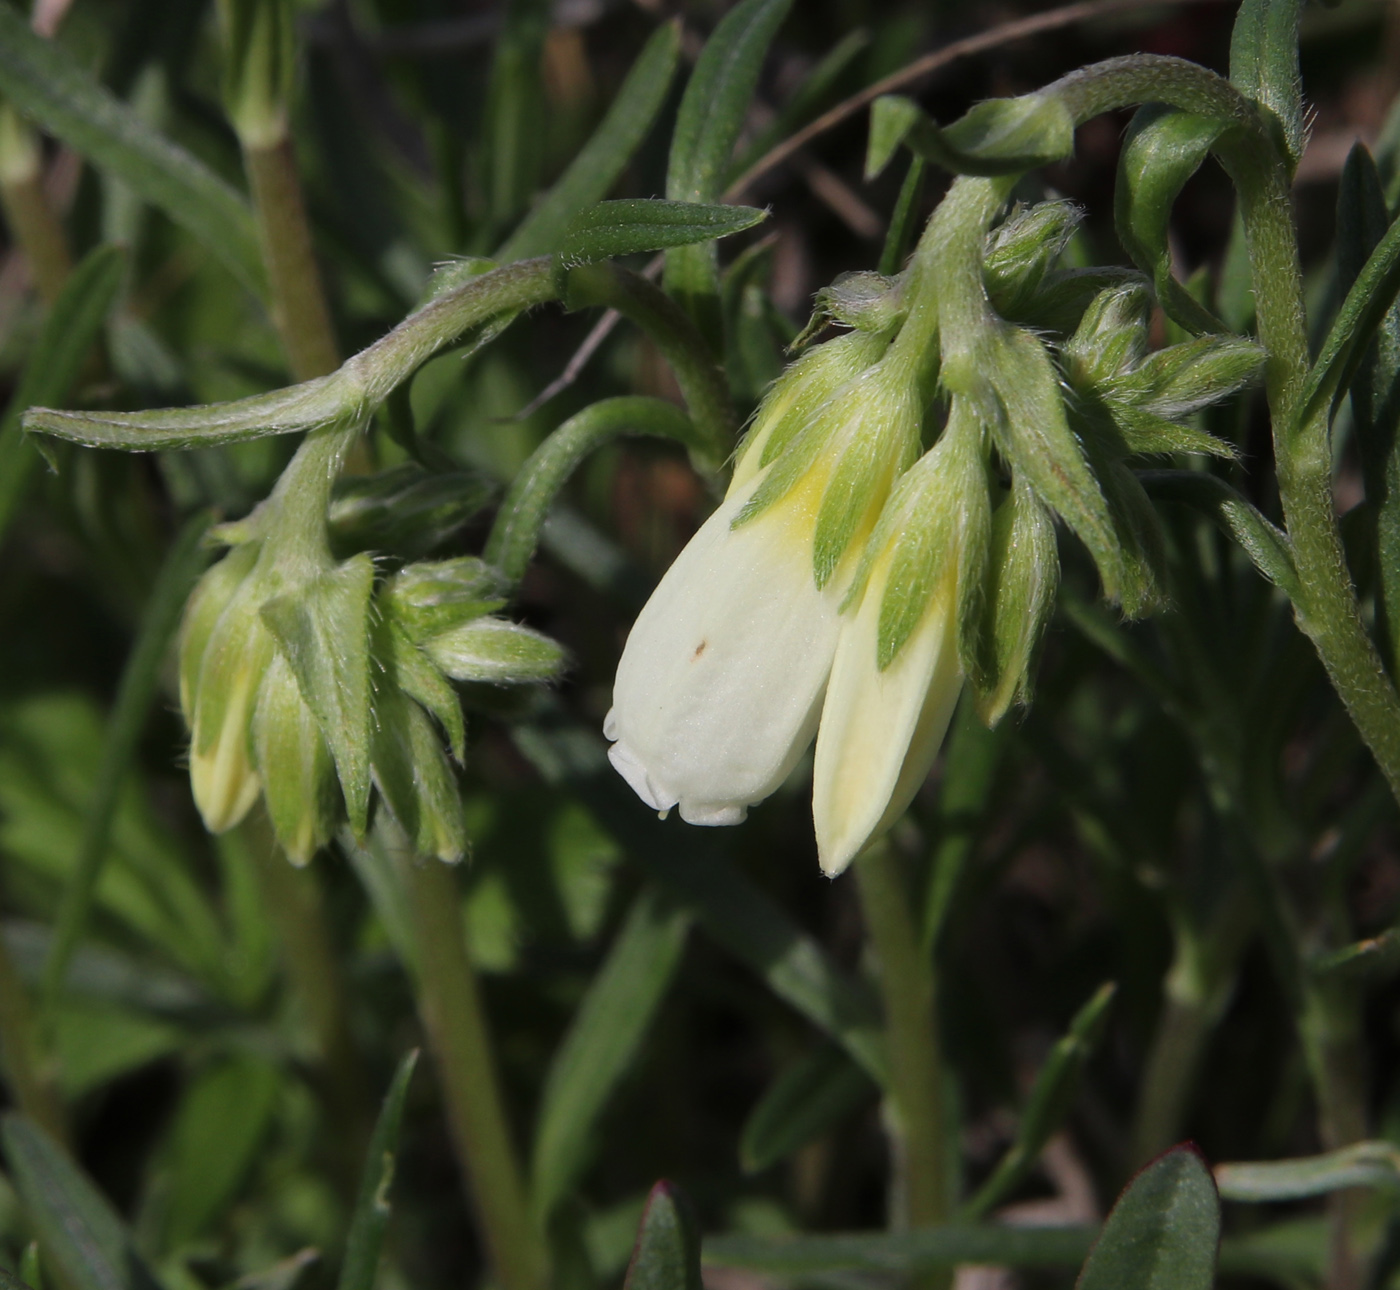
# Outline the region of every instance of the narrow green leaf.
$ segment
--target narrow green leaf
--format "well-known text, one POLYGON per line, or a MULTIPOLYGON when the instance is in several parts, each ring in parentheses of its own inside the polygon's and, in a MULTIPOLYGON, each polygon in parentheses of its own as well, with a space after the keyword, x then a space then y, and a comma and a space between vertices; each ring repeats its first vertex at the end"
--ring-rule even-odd
POLYGON ((950 727, 937 809, 935 839, 923 918, 922 939, 926 953, 936 954, 962 882, 1007 743, 1006 727, 990 730, 982 722, 973 703, 963 699, 950 727))
POLYGON ((1182 1145, 1165 1154, 1144 1168, 1120 1195, 1076 1283, 1076 1290, 1169 1290, 1212 1290, 1220 1230, 1219 1197, 1207 1166, 1195 1148, 1182 1145))
POLYGON ((561 235, 558 252, 568 262, 579 263, 709 241, 748 229, 766 219, 766 212, 753 207, 642 199, 628 199, 596 203, 575 216, 561 235))
POLYGON ((1357 368, 1400 291, 1400 220, 1391 223, 1358 273, 1335 318, 1307 380, 1295 425, 1301 428, 1317 416, 1350 386, 1357 368))
POLYGON ((578 214, 605 197, 653 125, 666 98, 676 70, 680 46, 679 24, 674 21, 660 25, 637 58, 603 121, 566 170, 496 254, 495 259, 503 263, 557 251, 566 225, 578 214))
POLYGON ((1058 96, 1035 94, 1012 98, 994 99, 978 104, 952 125, 940 128, 913 100, 892 94, 874 100, 865 170, 867 180, 881 173, 902 143, 927 160, 957 174, 993 176, 1021 173, 1065 158, 1073 152, 1074 124, 1069 108, 1058 96))
MULTIPOLYGON (((672 201, 713 202, 720 197, 726 170, 748 111, 768 47, 791 6, 792 0, 743 0, 719 22, 698 59, 679 108, 670 151, 665 196, 672 201)), ((718 350, 718 300, 719 280, 716 251, 713 242, 671 249, 666 255, 665 286, 686 307, 711 345, 718 350)))
POLYGON ((104 244, 91 251, 74 270, 45 317, 20 380, 0 424, 0 537, 1 541, 37 461, 34 445, 25 443, 20 424, 21 416, 29 407, 65 402, 121 286, 126 269, 126 253, 119 247, 104 244))
POLYGON ((1230 83, 1261 106, 1274 127, 1278 141, 1291 167, 1296 167, 1306 145, 1308 130, 1302 96, 1298 52, 1298 37, 1303 0, 1244 0, 1237 14, 1232 35, 1230 58, 1230 83))
POLYGON ((246 287, 260 294, 265 284, 257 234, 251 210, 245 200, 192 155, 151 130, 141 117, 87 75, 58 43, 36 36, 20 13, 10 6, 0 6, 0 92, 36 123, 161 210, 221 259, 246 287))
POLYGON ((1077 1092, 1085 1065, 1097 1047, 1117 986, 1108 982, 1096 992, 1075 1016, 1066 1034, 1056 1043, 1041 1068, 1020 1121, 1015 1140, 986 1182, 964 1207, 961 1215, 968 1219, 980 1219, 1014 1191, 1035 1164, 1051 1135, 1059 1129, 1077 1092))
POLYGON ((1256 508, 1224 481, 1203 471, 1157 471, 1139 473, 1139 479, 1150 496, 1162 501, 1173 501, 1191 506, 1207 516, 1244 549, 1261 573, 1294 600, 1301 594, 1288 536, 1268 521, 1256 508))
MULTIPOLYGON (((1393 676, 1400 675, 1400 435, 1396 435, 1400 412, 1400 304, 1393 300, 1378 322, 1371 342, 1357 346, 1361 356, 1354 379, 1349 382, 1356 435, 1367 504, 1366 513, 1374 526, 1376 642, 1393 676)), ((1363 261, 1384 239, 1391 217, 1376 165, 1363 145, 1356 144, 1349 155, 1339 187, 1337 237, 1337 284, 1348 293, 1364 269, 1363 261)))
POLYGON ((608 764, 599 740, 591 733, 521 725, 511 731, 517 745, 549 783, 569 785, 639 866, 674 896, 716 943, 759 975, 774 992, 843 1046, 883 1088, 888 1076, 881 1014, 875 994, 865 982, 842 971, 815 939, 802 932, 786 912, 727 860, 721 840, 705 836, 709 831, 677 828, 636 809, 634 797, 608 764))
POLYGON ((371 691, 369 659, 369 611, 374 572, 371 557, 361 553, 295 591, 266 601, 259 610, 292 668, 304 699, 315 715, 335 761, 352 831, 361 836, 366 826, 370 777, 371 691))
POLYGON ((377 1275, 381 1248, 390 1213, 389 1191, 393 1181, 407 1091, 419 1056, 418 1049, 413 1049, 401 1060, 384 1100, 369 1146, 354 1213, 350 1224, 337 1290, 373 1290, 377 1275))
POLYGON ((1354 980, 1393 973, 1400 964, 1400 931, 1390 928, 1377 936, 1364 939, 1312 960, 1307 966, 1315 976, 1326 976, 1336 973, 1354 980))
POLYGON ((434 857, 453 864, 465 856, 468 844, 459 788, 441 745, 441 740, 426 712, 402 692, 386 689, 375 698, 371 750, 373 779, 393 815, 411 843, 414 855, 434 857))
MULTIPOLYGON (((971 1224, 930 1227, 899 1233, 805 1235, 779 1239, 734 1234, 706 1239, 702 1257, 707 1266, 740 1268, 784 1277, 841 1272, 914 1273, 972 1263, 996 1264, 1017 1267, 1077 1268, 1088 1250, 1094 1235, 1092 1228, 1069 1226, 1008 1226, 971 1224)), ((1114 1290, 1138 1290, 1138 1283, 1126 1280, 1114 1290)))
POLYGON ((831 98, 839 80, 871 43, 870 34, 859 28, 844 37, 813 66, 770 122, 747 139, 743 152, 732 160, 726 174, 726 188, 730 187, 754 164, 775 146, 808 122, 831 98))
POLYGON ((641 396, 622 396, 598 401, 564 422, 534 451, 518 473, 500 507, 484 551, 485 559, 500 568, 511 583, 519 583, 536 551, 549 508, 568 478, 585 458, 600 447, 625 432, 671 438, 703 452, 705 446, 687 415, 672 402, 641 396))
POLYGON ((75 1290, 160 1290, 159 1284, 135 1248, 131 1234, 110 1202, 37 1125, 18 1113, 8 1113, 0 1123, 0 1133, 14 1186, 43 1246, 75 1290))
POLYGON ((1224 1163, 1215 1168, 1215 1181, 1222 1199, 1240 1202, 1263 1203, 1299 1200, 1353 1187, 1375 1187, 1390 1191, 1400 1191, 1400 1148, 1386 1141, 1368 1141, 1316 1156, 1267 1162, 1224 1163))
POLYGON ((504 228, 519 216, 536 188, 543 159, 540 137, 545 125, 545 104, 542 71, 542 57, 551 19, 549 0, 508 0, 501 6, 502 22, 496 42, 484 113, 483 138, 485 190, 491 216, 497 228, 504 228))
POLYGON ((907 258, 916 233, 925 178, 926 162, 921 156, 913 155, 901 188, 890 222, 878 267, 879 274, 888 276, 899 272, 907 258))
POLYGON ((165 1218, 166 1248, 177 1249, 203 1233, 236 1196, 269 1130, 281 1081, 280 1070, 266 1059, 241 1053, 209 1067, 191 1083, 180 1102, 170 1133, 171 1190, 165 1218))
POLYGON ((658 891, 646 890, 638 897, 578 1010, 550 1066, 539 1110, 531 1169, 531 1196, 536 1215, 543 1223, 574 1186, 587 1163, 604 1107, 634 1060, 680 962, 691 920, 690 915, 658 891))
POLYGON ((663 1181, 656 1184, 649 1195, 638 1234, 636 1246, 623 1283, 623 1290, 702 1290, 700 1233, 697 1221, 686 1199, 672 1184, 663 1181))
POLYGON ((1176 197, 1230 124, 1225 121, 1149 104, 1135 114, 1121 151, 1115 191, 1115 222, 1120 241, 1138 267, 1151 278, 1160 303, 1170 317, 1192 334, 1226 331, 1224 325, 1199 303, 1173 276, 1167 230, 1176 197))
POLYGON ((144 608, 138 634, 123 671, 105 734, 101 761, 85 821, 81 847, 74 869, 63 891, 44 975, 44 998, 53 1000, 61 987, 73 951, 81 937, 105 859, 109 856, 109 837, 122 785, 126 779, 190 590, 210 559, 202 544, 213 517, 204 512, 187 523, 171 547, 144 608))
POLYGON ((840 1049, 830 1043, 796 1060, 772 1082, 745 1122, 740 1139, 739 1154, 742 1168, 750 1174, 764 1170, 820 1136, 878 1094, 872 1080, 840 1049))

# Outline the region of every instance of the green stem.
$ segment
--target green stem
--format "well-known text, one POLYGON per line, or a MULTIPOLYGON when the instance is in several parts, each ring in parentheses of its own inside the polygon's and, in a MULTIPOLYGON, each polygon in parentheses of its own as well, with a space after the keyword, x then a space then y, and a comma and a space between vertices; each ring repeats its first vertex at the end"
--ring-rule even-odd
MULTIPOLYGON (((1305 1055, 1318 1101, 1320 1135, 1324 1151, 1332 1151, 1367 1138, 1365 1065, 1360 993, 1351 983, 1335 984, 1314 980, 1305 987, 1299 1026, 1305 1055)), ((1359 1290, 1365 1283, 1366 1259, 1360 1230, 1365 1220, 1366 1192, 1356 1189, 1337 1193, 1329 1199, 1330 1241, 1326 1290, 1359 1290)))
POLYGON ((339 1177, 350 1196, 354 1194, 371 1125, 369 1103, 363 1083, 361 1062, 353 1040, 343 978, 323 910, 321 894, 314 870, 297 868, 288 861, 278 845, 264 810, 258 807, 243 825, 249 854, 254 857, 265 906, 277 929, 284 965, 311 1032, 322 1079, 339 1177))
POLYGON ((543 1245, 531 1220, 516 1151, 510 1137, 488 1024, 465 940, 460 901, 454 869, 435 860, 422 860, 405 851, 400 858, 401 876, 408 894, 417 945, 418 995, 420 1013, 434 1057, 459 1160, 470 1186, 485 1243, 501 1290, 541 1290, 547 1275, 543 1245))
POLYGON ((1217 149, 1238 190, 1255 293, 1259 337, 1269 352, 1266 373, 1279 491, 1300 585, 1293 603, 1298 624, 1312 642, 1336 690, 1400 801, 1400 699, 1367 632, 1344 553, 1332 495, 1329 410, 1326 405, 1304 419, 1302 399, 1310 367, 1301 273, 1292 216, 1288 169, 1253 104, 1219 76, 1185 60, 1147 56, 1108 60, 1072 74, 1046 89, 1063 95, 1079 123, 1102 112, 1149 101, 1228 119, 1239 127, 1222 135, 1217 149))
POLYGON ((271 295, 271 309, 294 379, 301 381, 328 374, 339 366, 340 360, 314 251, 291 140, 286 135, 277 140, 244 145, 243 157, 251 189, 271 295))
POLYGON ((16 1102, 22 1111, 36 1121, 61 1143, 68 1143, 66 1117, 53 1075, 53 1064, 45 1052, 27 991, 4 941, 0 937, 0 1061, 16 1102))
POLYGON ((1239 965, 1253 923, 1250 890, 1240 881, 1223 900, 1223 906, 1209 928, 1202 931, 1182 917, 1176 919, 1174 960, 1164 982, 1164 998, 1147 1059, 1132 1135, 1131 1166, 1138 1168, 1178 1141, 1207 1043, 1225 1009, 1233 989, 1239 965))
POLYGON ((521 468, 500 506, 484 552, 484 559, 500 567, 512 583, 519 583, 535 553, 548 509, 562 486, 585 457, 623 433, 641 434, 674 439, 698 451, 704 448, 689 417, 672 403, 645 396, 620 396, 590 405, 555 429, 521 468))
POLYGON ((738 426, 724 373, 694 323, 672 299, 644 277, 608 261, 577 267, 568 274, 566 299, 570 308, 601 306, 612 308, 642 329, 655 344, 672 367, 691 416, 707 447, 702 465, 717 470, 732 450, 738 426))
POLYGON ((952 1203, 949 1184, 949 1129, 946 1118, 942 1055, 937 1025, 935 974, 929 956, 923 953, 912 914, 915 907, 899 859, 886 843, 878 843, 858 858, 856 866, 862 909, 879 970, 880 987, 884 1003, 890 1067, 889 1093, 894 1122, 893 1145, 905 1224, 915 1227, 934 1225, 948 1220, 952 1203))

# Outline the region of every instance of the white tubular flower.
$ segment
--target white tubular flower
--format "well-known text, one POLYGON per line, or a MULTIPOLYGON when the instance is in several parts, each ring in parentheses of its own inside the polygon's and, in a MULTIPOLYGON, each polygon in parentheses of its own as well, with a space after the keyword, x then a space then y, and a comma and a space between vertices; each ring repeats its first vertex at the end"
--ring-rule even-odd
POLYGON ((841 873, 865 846, 889 828, 906 809, 931 768, 962 689, 964 675, 959 638, 980 594, 991 519, 980 429, 965 407, 956 402, 942 440, 901 479, 882 515, 851 597, 853 604, 843 620, 821 717, 814 766, 813 811, 820 866, 830 877, 841 873))
POLYGON ((802 360, 771 392, 741 457, 735 486, 670 568, 634 624, 620 662, 605 730, 614 766, 647 804, 663 813, 678 804, 683 819, 694 824, 732 825, 779 786, 812 740, 836 643, 842 597, 890 487, 918 444, 919 413, 915 383, 901 367, 873 360, 870 337, 852 336, 820 348, 836 352, 802 360))

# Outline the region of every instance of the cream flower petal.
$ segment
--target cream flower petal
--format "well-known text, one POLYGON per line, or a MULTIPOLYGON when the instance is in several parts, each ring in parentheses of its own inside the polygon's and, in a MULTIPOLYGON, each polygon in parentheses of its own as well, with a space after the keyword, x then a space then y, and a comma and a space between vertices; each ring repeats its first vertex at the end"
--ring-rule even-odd
POLYGON ((954 578, 945 579, 943 591, 930 604, 917 629, 884 672, 876 667, 878 626, 888 564, 887 558, 873 572, 860 604, 840 634, 824 704, 815 755, 813 810, 820 866, 829 877, 841 873, 865 845, 889 827, 907 807, 931 768, 961 690, 962 678, 957 653, 954 578))
POLYGON ((801 490, 735 530, 732 521, 761 480, 727 498, 677 558, 637 618, 620 661, 605 732, 615 742, 609 754, 614 765, 647 804, 662 812, 678 804, 683 818, 693 824, 732 825, 780 785, 809 744, 814 733, 839 627, 837 588, 819 591, 813 580, 810 491, 801 490))

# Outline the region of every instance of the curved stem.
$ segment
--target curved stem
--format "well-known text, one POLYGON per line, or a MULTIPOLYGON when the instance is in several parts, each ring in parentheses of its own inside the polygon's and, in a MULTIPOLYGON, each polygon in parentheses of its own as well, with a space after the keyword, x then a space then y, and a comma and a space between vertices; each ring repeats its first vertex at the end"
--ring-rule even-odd
POLYGON ((701 465, 717 470, 732 449, 738 426, 724 374, 692 320, 659 288, 636 273, 607 261, 574 268, 568 274, 566 299, 569 307, 603 306, 612 308, 640 327, 657 346, 674 371, 688 409, 706 447, 701 465))
POLYGON ((674 439, 699 452, 705 449, 689 417, 673 404, 646 396, 623 396, 603 400, 584 409, 552 432, 521 468, 500 507, 483 554, 486 560, 500 567, 513 584, 519 582, 535 552, 549 507, 560 489, 585 457, 620 435, 631 433, 674 439))
POLYGON ((1314 645, 1332 683, 1396 795, 1400 800, 1400 699, 1367 632, 1346 560, 1332 496, 1328 409, 1302 417, 1302 397, 1310 367, 1301 274, 1285 163, 1253 104, 1216 74, 1183 60, 1149 56, 1109 60, 1078 71, 1046 88, 1065 97, 1078 123, 1104 111, 1150 101, 1229 119, 1239 127, 1223 134, 1216 147, 1238 190, 1254 286, 1260 339, 1269 352, 1266 377, 1280 496, 1298 575, 1298 592, 1293 601, 1298 624, 1314 645))

